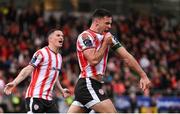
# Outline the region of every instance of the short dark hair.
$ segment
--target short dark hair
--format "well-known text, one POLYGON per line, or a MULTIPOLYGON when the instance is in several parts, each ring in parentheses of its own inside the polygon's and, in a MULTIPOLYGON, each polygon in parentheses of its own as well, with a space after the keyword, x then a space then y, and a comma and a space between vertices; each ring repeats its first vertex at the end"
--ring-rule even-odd
POLYGON ((51 28, 49 31, 48 31, 46 36, 47 36, 48 39, 49 35, 57 30, 60 30, 61 32, 61 28, 58 26, 56 27, 51 28))
POLYGON ((112 17, 112 16, 111 12, 106 9, 96 9, 93 14, 92 17, 92 19, 97 18, 102 18, 106 16, 108 17, 112 17))

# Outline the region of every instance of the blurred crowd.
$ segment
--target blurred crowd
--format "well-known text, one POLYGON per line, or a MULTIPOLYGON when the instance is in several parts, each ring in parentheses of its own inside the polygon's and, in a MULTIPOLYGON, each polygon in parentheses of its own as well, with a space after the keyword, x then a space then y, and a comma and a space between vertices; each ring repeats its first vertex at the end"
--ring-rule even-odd
MULTIPOLYGON (((126 15, 115 15, 112 26, 112 32, 129 52, 134 56, 150 78, 152 82, 152 87, 149 92, 143 93, 138 86, 139 77, 137 73, 127 67, 123 60, 120 60, 113 51, 110 52, 107 67, 106 74, 104 78, 104 88, 107 92, 108 96, 114 101, 116 101, 116 96, 128 96, 132 99, 130 112, 135 112, 133 98, 140 95, 155 98, 163 96, 180 96, 180 22, 174 17, 170 17, 158 15, 142 15, 138 13, 132 12, 126 15)), ((61 15, 58 17, 52 14, 45 21, 45 13, 43 10, 39 10, 28 7, 22 10, 18 10, 13 6, 7 6, 5 10, 0 10, 0 108, 0 112, 4 110, 4 112, 25 112, 24 97, 25 91, 30 81, 30 77, 22 82, 14 91, 14 94, 8 96, 4 95, 3 90, 5 84, 15 78, 21 69, 29 63, 34 52, 38 49, 46 45, 47 43, 46 33, 51 27, 60 26, 64 34, 64 44, 61 53, 63 57, 63 64, 60 79, 63 86, 71 90, 72 96, 73 94, 74 86, 80 73, 76 53, 76 41, 78 34, 84 30, 88 29, 90 18, 84 14, 79 14, 78 16, 65 12, 61 12, 61 15)), ((65 104, 59 103, 59 104, 68 106, 72 101, 73 98, 69 98, 65 100, 65 104)), ((64 101, 59 95, 57 91, 55 95, 59 101, 64 101)), ((59 108, 62 109, 63 106, 59 108)))

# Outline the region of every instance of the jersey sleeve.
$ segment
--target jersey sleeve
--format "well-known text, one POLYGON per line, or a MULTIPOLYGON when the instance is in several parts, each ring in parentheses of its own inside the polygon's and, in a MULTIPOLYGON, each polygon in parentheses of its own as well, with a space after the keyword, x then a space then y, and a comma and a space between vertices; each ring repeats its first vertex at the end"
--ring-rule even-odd
POLYGON ((93 40, 95 38, 91 37, 88 33, 84 33, 78 37, 78 48, 83 51, 89 48, 94 48, 95 46, 95 44, 93 40))
POLYGON ((111 48, 111 49, 115 51, 117 49, 120 47, 122 47, 121 43, 118 41, 116 37, 113 37, 112 40, 113 44, 111 48))
POLYGON ((41 63, 43 59, 43 55, 42 55, 41 51, 36 51, 38 52, 35 52, 30 62, 28 63, 34 67, 36 67, 41 63))

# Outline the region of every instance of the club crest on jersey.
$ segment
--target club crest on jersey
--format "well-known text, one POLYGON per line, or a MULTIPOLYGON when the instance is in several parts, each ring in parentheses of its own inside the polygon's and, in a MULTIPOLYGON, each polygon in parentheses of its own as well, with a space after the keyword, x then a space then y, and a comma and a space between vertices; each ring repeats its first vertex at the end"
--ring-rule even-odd
POLYGON ((38 104, 34 104, 34 110, 38 110, 39 109, 39 105, 38 104))
POLYGON ((104 93, 103 89, 99 89, 99 93, 102 95, 104 95, 104 93))

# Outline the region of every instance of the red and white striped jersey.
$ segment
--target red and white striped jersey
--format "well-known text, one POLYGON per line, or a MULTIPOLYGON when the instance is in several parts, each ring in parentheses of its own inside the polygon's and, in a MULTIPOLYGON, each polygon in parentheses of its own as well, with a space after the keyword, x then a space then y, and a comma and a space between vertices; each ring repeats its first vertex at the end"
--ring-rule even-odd
POLYGON ((101 47, 104 35, 99 34, 91 30, 87 30, 83 32, 78 36, 78 38, 76 43, 77 53, 78 59, 81 71, 79 78, 91 77, 93 76, 100 75, 98 74, 104 75, 106 67, 108 55, 109 48, 109 46, 106 50, 103 57, 99 63, 95 66, 90 65, 89 63, 83 54, 83 51, 89 48, 95 48, 97 51, 101 47))
POLYGON ((26 97, 40 98, 48 100, 52 100, 52 92, 55 83, 58 78, 59 73, 61 68, 62 62, 62 58, 61 54, 57 54, 52 51, 47 47, 45 47, 35 52, 30 63, 31 65, 35 67, 34 71, 32 73, 31 81, 26 93, 26 97))

